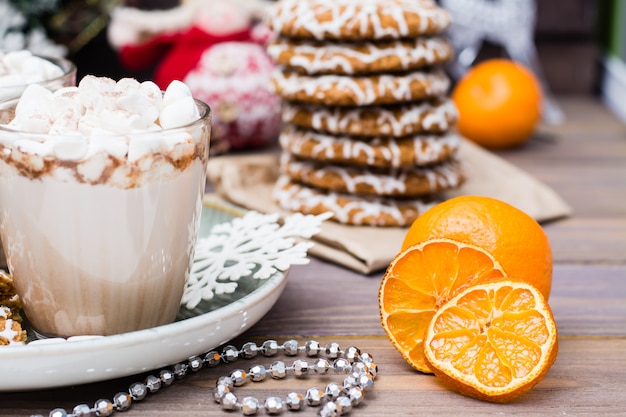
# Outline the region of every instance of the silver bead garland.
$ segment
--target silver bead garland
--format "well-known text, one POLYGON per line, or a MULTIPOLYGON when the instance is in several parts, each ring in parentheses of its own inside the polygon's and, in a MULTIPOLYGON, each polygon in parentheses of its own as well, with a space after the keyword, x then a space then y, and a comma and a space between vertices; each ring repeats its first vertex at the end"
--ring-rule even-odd
MULTIPOLYGON (((86 404, 78 404, 69 414, 65 409, 57 408, 50 411, 48 417, 107 417, 114 413, 127 411, 134 402, 141 401, 151 394, 192 372, 196 372, 205 367, 214 367, 222 363, 231 363, 241 359, 253 359, 259 354, 266 357, 271 357, 281 352, 286 356, 294 356, 303 351, 308 358, 314 358, 313 362, 303 359, 297 359, 289 366, 283 361, 275 361, 268 367, 256 364, 247 370, 235 369, 229 375, 218 378, 213 393, 213 399, 225 410, 239 410, 244 416, 253 415, 262 410, 271 415, 279 414, 286 410, 293 411, 301 410, 304 406, 319 407, 318 417, 335 417, 345 415, 362 402, 366 391, 373 385, 378 369, 371 355, 351 346, 342 351, 339 344, 332 342, 323 348, 317 341, 311 340, 300 346, 296 340, 288 340, 281 344, 274 340, 267 340, 259 346, 253 342, 247 342, 239 349, 231 345, 224 346, 220 352, 212 351, 176 364, 170 369, 161 369, 158 376, 150 375, 143 381, 131 384, 127 392, 118 392, 112 400, 100 399, 91 408, 86 404), (336 382, 330 382, 322 389, 315 387, 308 389, 304 394, 293 392, 288 393, 284 398, 273 396, 267 398, 262 402, 251 396, 240 399, 234 394, 234 389, 248 382, 262 382, 269 376, 274 379, 284 379, 290 372, 299 379, 311 375, 325 375, 332 371, 346 375, 341 384, 336 382)), ((30 417, 45 417, 42 415, 33 415, 30 417)))

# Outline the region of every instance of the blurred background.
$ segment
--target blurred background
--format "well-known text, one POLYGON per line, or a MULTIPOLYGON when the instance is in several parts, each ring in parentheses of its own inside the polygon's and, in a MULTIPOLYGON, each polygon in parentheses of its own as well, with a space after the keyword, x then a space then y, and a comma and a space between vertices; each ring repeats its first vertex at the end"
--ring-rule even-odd
MULTIPOLYGON (((619 117, 626 122, 626 2, 622 0, 537 0, 534 39, 539 61, 549 88, 556 95, 590 95, 599 97, 619 117)), ((85 74, 103 75, 116 79, 127 76, 143 80, 152 79, 160 60, 150 55, 142 65, 140 56, 130 65, 120 60, 120 47, 112 45, 108 31, 113 10, 121 6, 146 11, 160 11, 173 10, 182 4, 177 0, 88 0, 84 1, 66 0, 0 0, 0 50, 27 48, 44 55, 64 54, 78 65, 78 80, 85 74)), ((500 45, 488 41, 483 43, 476 61, 507 54, 500 45)), ((187 3, 205 3, 208 10, 230 0, 186 0, 187 3)), ((155 17, 154 24, 155 31, 167 32, 163 22, 155 17)), ((142 36, 138 27, 134 36, 142 36)))

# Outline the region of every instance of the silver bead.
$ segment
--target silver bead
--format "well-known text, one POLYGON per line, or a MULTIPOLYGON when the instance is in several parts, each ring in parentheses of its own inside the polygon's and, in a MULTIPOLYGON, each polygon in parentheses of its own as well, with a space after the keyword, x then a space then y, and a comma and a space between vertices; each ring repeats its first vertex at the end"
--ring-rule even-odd
POLYGON ((118 392, 113 398, 113 403, 117 411, 125 411, 129 409, 131 407, 132 403, 132 398, 128 393, 122 392, 118 392))
POLYGON ((239 352, 236 347, 232 346, 233 345, 229 345, 224 347, 222 351, 221 357, 225 362, 229 363, 237 361, 239 357, 239 352))
POLYGON ((75 417, 90 417, 92 413, 91 409, 88 405, 84 404, 79 404, 74 407, 72 413, 75 417))
POLYGON ((196 372, 200 370, 203 366, 203 362, 201 358, 197 356, 194 356, 189 358, 188 362, 189 364, 189 368, 192 372, 196 372))
POLYGON ((338 358, 341 352, 341 349, 339 344, 335 342, 330 342, 332 343, 327 344, 325 349, 325 353, 328 358, 333 359, 334 359, 338 358))
POLYGON ((270 414, 279 414, 281 413, 283 408, 283 404, 282 400, 278 397, 269 397, 265 400, 264 405, 264 407, 267 413, 270 414))
POLYGON ((241 353, 244 358, 249 359, 256 357, 258 353, 259 349, 255 342, 248 342, 243 345, 241 349, 241 353))
POLYGON ((260 405, 258 400, 256 398, 252 397, 245 397, 241 402, 241 409, 244 415, 252 415, 256 414, 259 409, 260 405))
POLYGON ((275 361, 270 365, 270 369, 269 370, 272 377, 272 378, 277 379, 281 379, 285 377, 286 375, 286 366, 284 362, 282 361, 275 361))
POLYGON ((153 375, 149 375, 145 380, 144 383, 150 392, 150 393, 154 393, 158 391, 161 387, 161 380, 153 375))
POLYGON ((331 401, 333 401, 339 397, 342 393, 343 391, 343 387, 338 384, 334 382, 330 382, 325 388, 324 395, 325 398, 331 401))
POLYGON ((357 375, 357 374, 352 373, 350 374, 344 378, 343 383, 343 387, 347 389, 358 386, 357 375))
POLYGON ((66 410, 65 410, 61 408, 58 408, 51 410, 49 414, 49 417, 67 417, 68 414, 67 414, 66 410))
POLYGON ((230 392, 230 387, 225 385, 218 385, 214 388, 213 393, 213 397, 216 403, 221 403, 222 399, 226 394, 230 392))
POLYGON ((331 368, 331 364, 330 363, 327 359, 323 358, 320 358, 315 361, 313 365, 313 369, 316 374, 323 375, 327 374, 331 368))
POLYGON ((367 373, 367 366, 365 363, 357 361, 358 362, 354 362, 351 367, 351 372, 354 373, 367 373))
POLYGON ((259 382, 265 380, 267 373, 266 369, 264 366, 260 365, 253 365, 249 370, 250 379, 254 382, 259 382))
POLYGON ((214 367, 220 364, 221 358, 220 354, 216 351, 212 351, 205 354, 203 359, 204 365, 210 367, 214 367))
POLYGON ((309 406, 315 406, 319 405, 324 397, 324 392, 319 389, 319 388, 314 387, 308 389, 304 397, 306 401, 309 406))
POLYGON ((359 357, 360 360, 365 363, 370 363, 374 362, 372 355, 366 352, 363 352, 359 357))
POLYGON ((261 353, 265 356, 272 356, 278 353, 279 347, 278 343, 274 340, 266 340, 262 345, 260 349, 261 353))
POLYGON ((367 374, 359 374, 357 377, 357 386, 358 386, 364 390, 366 390, 372 387, 374 383, 373 377, 371 375, 367 374))
POLYGON ((361 351, 356 347, 354 346, 350 346, 345 350, 344 355, 344 356, 348 361, 353 362, 361 355, 361 351))
POLYGON ((343 358, 337 358, 333 363, 333 367, 337 373, 345 373, 351 370, 351 365, 349 361, 347 359, 343 358))
POLYGON ((231 388, 234 386, 233 380, 229 377, 231 376, 220 376, 216 381, 216 386, 221 386, 219 385, 225 386, 231 388))
POLYGON ((294 373, 295 377, 302 377, 307 375, 308 374, 309 366, 308 362, 304 360, 299 359, 294 361, 292 366, 294 373))
POLYGON ((333 402, 327 402, 319 411, 318 416, 321 417, 336 417, 340 415, 337 405, 333 402))
POLYGON ((291 339, 284 342, 282 346, 285 355, 288 356, 294 356, 298 354, 299 346, 298 342, 295 340, 291 339))
POLYGON ((129 393, 131 396, 133 400, 143 400, 146 396, 148 392, 146 385, 142 383, 134 383, 130 386, 129 391, 129 393))
POLYGON ((234 387, 235 386, 242 386, 247 380, 248 376, 246 372, 242 369, 235 369, 230 373, 230 377, 233 382, 234 387))
POLYGON ((377 376, 378 372, 378 367, 375 362, 370 362, 366 364, 367 366, 367 372, 374 378, 377 376))
POLYGON ((95 412, 97 417, 107 417, 113 414, 114 408, 113 409, 113 404, 107 399, 100 399, 95 402, 94 407, 95 412))
POLYGON ((288 393, 285 399, 285 403, 287 407, 290 411, 295 411, 300 410, 302 406, 304 401, 304 397, 300 394, 295 392, 288 393))
POLYGON ((364 397, 364 392, 362 388, 358 387, 353 387, 348 390, 348 398, 350 399, 353 406, 357 405, 361 403, 364 397))
POLYGON ((336 399, 335 404, 337 405, 337 409, 340 416, 341 415, 348 414, 352 409, 352 402, 348 397, 344 396, 341 396, 336 399))
POLYGON ((238 405, 237 397, 232 392, 228 392, 223 395, 221 399, 221 403, 222 409, 227 410, 233 410, 237 409, 238 405))
POLYGON ((188 365, 184 363, 178 363, 174 365, 173 370, 176 379, 180 379, 184 377, 187 373, 188 365))
POLYGON ((175 378, 175 376, 173 372, 169 370, 160 370, 159 377, 164 387, 165 386, 170 386, 173 382, 175 378))
POLYGON ((305 351, 306 355, 310 357, 317 356, 320 351, 322 351, 322 349, 318 341, 310 340, 312 341, 307 341, 305 345, 305 351))

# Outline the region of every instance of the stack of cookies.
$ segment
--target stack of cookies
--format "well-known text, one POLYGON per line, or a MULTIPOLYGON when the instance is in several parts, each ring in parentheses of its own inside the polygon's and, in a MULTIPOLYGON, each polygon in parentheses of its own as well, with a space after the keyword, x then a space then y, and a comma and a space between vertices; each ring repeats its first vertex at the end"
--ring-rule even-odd
POLYGON ((402 226, 410 224, 418 215, 437 201, 442 192, 458 187, 463 181, 461 167, 455 156, 460 139, 450 131, 456 120, 456 109, 447 94, 451 82, 440 66, 452 57, 452 47, 441 34, 450 23, 449 14, 432 0, 279 0, 271 11, 270 26, 278 36, 268 47, 268 52, 278 65, 271 79, 273 88, 283 101, 282 112, 283 126, 279 140, 281 148, 280 175, 272 196, 283 209, 311 214, 331 211, 336 222, 355 225, 402 226))

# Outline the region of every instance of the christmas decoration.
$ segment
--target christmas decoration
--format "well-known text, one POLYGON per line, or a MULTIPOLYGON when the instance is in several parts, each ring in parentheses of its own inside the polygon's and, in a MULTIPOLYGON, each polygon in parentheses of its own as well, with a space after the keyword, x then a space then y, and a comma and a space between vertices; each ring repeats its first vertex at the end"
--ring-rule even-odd
POLYGON ((260 23, 267 4, 262 0, 195 0, 167 10, 144 10, 128 7, 117 8, 112 14, 107 36, 111 44, 118 52, 121 62, 130 70, 139 70, 157 61, 153 79, 159 86, 163 86, 175 79, 185 82, 191 89, 195 97, 209 104, 213 113, 212 150, 214 154, 230 149, 258 147, 274 142, 278 136, 280 125, 279 109, 280 103, 279 98, 269 90, 269 76, 274 66, 265 52, 264 44, 272 33, 260 23))

